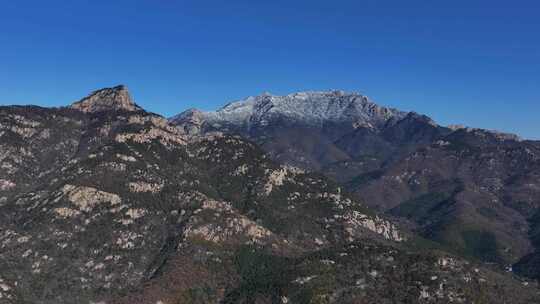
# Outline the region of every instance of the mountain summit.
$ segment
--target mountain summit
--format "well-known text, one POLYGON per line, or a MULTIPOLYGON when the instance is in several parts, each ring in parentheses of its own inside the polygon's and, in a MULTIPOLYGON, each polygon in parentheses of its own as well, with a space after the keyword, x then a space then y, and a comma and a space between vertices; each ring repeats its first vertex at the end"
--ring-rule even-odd
POLYGON ((212 125, 220 125, 228 124, 232 126, 241 127, 250 129, 271 124, 274 121, 286 119, 287 122, 317 127, 321 126, 326 122, 347 123, 366 126, 375 129, 381 128, 390 120, 398 120, 404 117, 406 113, 390 108, 378 106, 367 97, 356 93, 347 93, 343 91, 313 91, 309 92, 299 92, 283 96, 277 96, 267 93, 257 96, 249 97, 243 100, 233 102, 214 112, 204 112, 189 110, 172 118, 171 121, 179 124, 186 120, 192 120, 190 115, 196 115, 212 125))
POLYGON ((134 111, 142 109, 137 105, 136 105, 132 99, 127 87, 123 85, 120 85, 115 87, 102 89, 95 91, 88 96, 77 102, 71 105, 71 108, 77 109, 83 112, 88 113, 116 110, 134 111))
MULTIPOLYGON (((345 161, 354 161, 362 156, 378 155, 378 162, 382 162, 386 158, 400 153, 402 139, 418 128, 426 131, 416 134, 415 142, 428 142, 445 130, 427 117, 378 105, 364 95, 335 90, 330 91, 314 91, 293 93, 285 96, 277 96, 266 93, 230 103, 215 112, 203 112, 191 109, 171 118, 171 122, 190 134, 217 131, 242 135, 258 143, 278 161, 305 169, 319 170, 330 165, 345 161)), ((406 152, 410 149, 405 147, 406 152)))

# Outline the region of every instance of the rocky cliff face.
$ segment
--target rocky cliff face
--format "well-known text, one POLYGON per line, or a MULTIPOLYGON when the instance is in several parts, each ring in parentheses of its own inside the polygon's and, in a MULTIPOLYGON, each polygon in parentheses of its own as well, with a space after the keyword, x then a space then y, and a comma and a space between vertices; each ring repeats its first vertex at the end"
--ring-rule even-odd
POLYGON ((157 115, 146 112, 132 104, 124 87, 99 91, 68 108, 52 109, 33 107, 0 107, 0 303, 311 303, 315 302, 336 303, 443 303, 450 302, 529 303, 537 301, 536 285, 525 286, 515 278, 427 248, 414 236, 344 192, 340 186, 323 176, 272 161, 258 146, 240 137, 223 134, 189 136, 157 115))
POLYGON ((188 111, 170 120, 181 128, 191 126, 188 122, 196 116, 196 127, 191 129, 194 133, 216 131, 238 134, 256 142, 274 159, 280 162, 323 173, 363 199, 369 206, 402 219, 422 236, 435 241, 461 255, 470 256, 489 262, 495 262, 503 266, 514 263, 536 250, 536 221, 534 217, 540 206, 540 181, 537 175, 539 164, 538 142, 526 141, 514 135, 460 126, 442 127, 428 117, 413 112, 407 113, 378 106, 359 94, 348 94, 341 92, 295 93, 287 96, 272 96, 267 94, 232 103, 215 112, 188 111))
POLYGON ((104 111, 117 110, 133 111, 142 110, 133 101, 126 87, 122 85, 111 88, 108 88, 97 90, 81 100, 71 105, 71 108, 76 109, 85 113, 95 113, 104 111))

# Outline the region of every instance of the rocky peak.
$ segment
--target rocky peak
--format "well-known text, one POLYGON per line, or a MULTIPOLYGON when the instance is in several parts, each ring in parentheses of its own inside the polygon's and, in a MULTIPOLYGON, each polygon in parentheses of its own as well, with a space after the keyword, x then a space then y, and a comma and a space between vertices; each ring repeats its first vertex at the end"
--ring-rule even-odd
POLYGON ((404 121, 410 121, 421 122, 435 127, 439 127, 439 125, 432 119, 428 116, 414 112, 409 112, 403 120, 404 121))
POLYGON ((475 128, 469 127, 462 125, 451 125, 447 127, 455 132, 463 132, 466 134, 472 134, 478 137, 483 138, 487 136, 491 137, 499 141, 513 141, 520 142, 524 140, 521 137, 515 134, 503 132, 496 130, 491 130, 479 128, 475 128))
POLYGON ((126 86, 120 85, 115 87, 102 89, 95 91, 88 96, 79 101, 72 104, 71 108, 77 109, 86 113, 93 113, 97 112, 115 110, 135 111, 142 109, 137 105, 136 105, 132 99, 126 86))
POLYGON ((183 130, 186 134, 193 135, 200 133, 202 126, 204 122, 204 112, 193 108, 191 108, 177 115, 170 118, 169 119, 170 122, 176 125, 183 130))
POLYGON ((182 122, 186 120, 200 120, 204 116, 204 112, 194 108, 191 108, 181 113, 170 118, 168 119, 172 122, 182 122))

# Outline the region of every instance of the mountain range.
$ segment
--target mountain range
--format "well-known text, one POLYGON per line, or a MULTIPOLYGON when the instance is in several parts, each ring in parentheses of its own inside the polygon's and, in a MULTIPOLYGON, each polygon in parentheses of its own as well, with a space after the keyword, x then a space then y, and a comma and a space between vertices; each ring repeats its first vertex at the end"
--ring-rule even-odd
POLYGON ((125 85, 98 90, 69 106, 54 109, 35 106, 2 106, 0 110, 0 303, 427 303, 538 303, 540 299, 537 283, 523 276, 536 277, 538 227, 539 143, 483 130, 441 127, 425 116, 378 106, 362 95, 339 92, 311 92, 279 97, 267 94, 230 104, 215 112, 190 110, 170 119, 145 111, 133 101, 125 85), (515 262, 520 276, 503 268, 515 262))
MULTIPOLYGON (((266 94, 231 103, 214 112, 203 112, 192 109, 170 118, 170 122, 177 125, 188 134, 219 132, 239 135, 255 142, 277 162, 296 166, 309 171, 322 173, 353 193, 369 206, 397 219, 416 233, 462 255, 502 265, 522 264, 536 259, 538 212, 540 205, 540 142, 523 140, 516 135, 459 126, 442 127, 425 115, 379 106, 363 95, 338 91, 304 92, 281 96, 266 94)), ((519 270, 528 269, 527 274, 538 278, 538 273, 530 273, 531 267, 519 266, 519 270)))

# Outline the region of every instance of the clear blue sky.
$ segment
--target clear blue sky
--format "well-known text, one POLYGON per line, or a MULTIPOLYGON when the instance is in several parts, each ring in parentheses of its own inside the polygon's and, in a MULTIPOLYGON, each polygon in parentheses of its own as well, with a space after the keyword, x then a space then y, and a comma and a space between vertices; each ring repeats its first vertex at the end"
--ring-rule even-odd
POLYGON ((428 114, 442 124, 458 123, 513 132, 529 138, 540 138, 540 3, 536 1, 476 1, 472 0, 436 1, 341 1, 295 0, 246 1, 104 0, 70 1, 48 0, 0 0, 0 104, 36 104, 44 106, 65 105, 82 97, 94 89, 121 84, 128 85, 137 102, 147 109, 168 116, 189 108, 215 109, 227 102, 266 91, 276 94, 284 94, 304 90, 340 89, 364 93, 381 104, 428 114))

